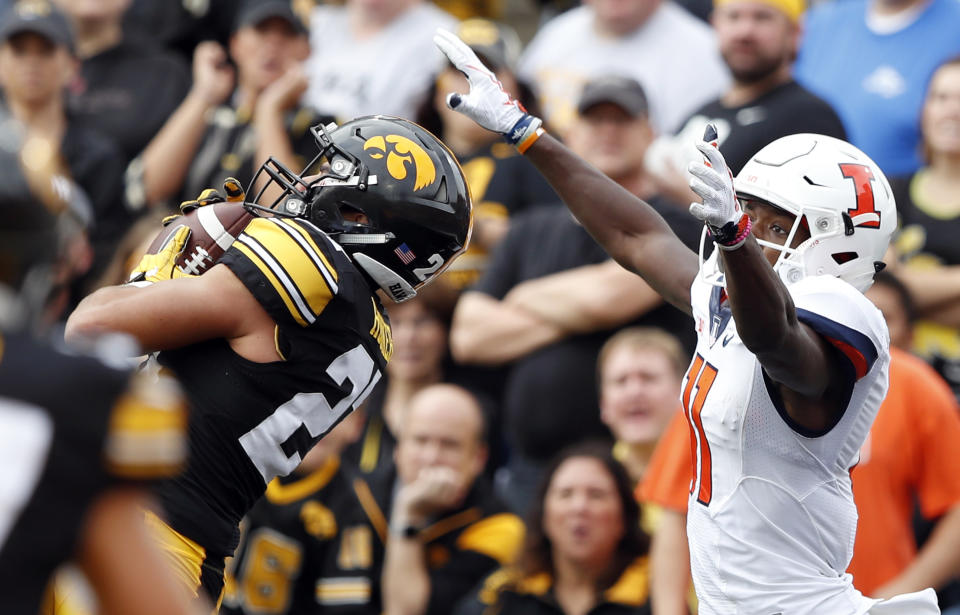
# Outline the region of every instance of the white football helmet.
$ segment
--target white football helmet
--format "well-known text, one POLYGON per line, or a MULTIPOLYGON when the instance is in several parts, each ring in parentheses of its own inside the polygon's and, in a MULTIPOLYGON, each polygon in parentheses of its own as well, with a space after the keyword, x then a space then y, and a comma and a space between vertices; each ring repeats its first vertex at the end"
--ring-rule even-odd
POLYGON ((760 240, 762 246, 778 249, 781 253, 774 266, 784 283, 791 284, 806 276, 831 275, 844 280, 863 292, 872 285, 875 272, 883 268, 882 261, 897 223, 895 201, 887 180, 878 166, 859 149, 839 139, 815 134, 795 134, 778 139, 763 148, 750 159, 733 181, 739 198, 764 201, 795 215, 795 220, 784 246, 760 240), (794 249, 788 248, 801 224, 806 224, 811 237, 794 249))

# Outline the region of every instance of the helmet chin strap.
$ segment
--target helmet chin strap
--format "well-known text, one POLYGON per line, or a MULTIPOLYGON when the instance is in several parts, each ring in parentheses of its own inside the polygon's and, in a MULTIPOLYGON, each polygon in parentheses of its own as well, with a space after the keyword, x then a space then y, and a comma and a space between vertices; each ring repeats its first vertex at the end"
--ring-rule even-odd
POLYGON ((416 290, 398 274, 381 263, 358 251, 352 255, 357 265, 362 269, 390 296, 392 300, 398 303, 411 299, 417 295, 416 290))

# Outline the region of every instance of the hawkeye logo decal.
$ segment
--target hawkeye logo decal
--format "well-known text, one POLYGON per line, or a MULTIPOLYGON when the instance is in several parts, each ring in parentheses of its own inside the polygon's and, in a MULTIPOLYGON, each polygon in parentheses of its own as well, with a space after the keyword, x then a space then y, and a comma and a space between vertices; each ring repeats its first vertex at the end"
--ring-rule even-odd
POLYGON ((404 180, 410 171, 415 171, 415 179, 414 190, 419 190, 432 184, 436 178, 436 169, 430 157, 420 145, 407 138, 397 135, 381 136, 377 135, 367 140, 364 144, 364 150, 368 150, 371 158, 380 160, 386 155, 386 164, 387 170, 392 177, 398 180, 404 180), (413 166, 408 167, 408 163, 413 166))

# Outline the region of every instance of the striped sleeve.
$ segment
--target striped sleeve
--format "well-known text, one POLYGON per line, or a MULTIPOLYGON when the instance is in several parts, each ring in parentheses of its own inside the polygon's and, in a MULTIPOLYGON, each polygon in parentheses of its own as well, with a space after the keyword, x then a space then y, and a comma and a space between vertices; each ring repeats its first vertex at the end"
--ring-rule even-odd
POLYGON ((293 321, 303 327, 312 325, 338 291, 338 273, 327 253, 321 247, 322 239, 314 236, 302 225, 293 220, 278 218, 257 218, 250 223, 221 259, 244 283, 270 314, 279 322, 293 321))
POLYGON ((872 368, 880 355, 889 353, 889 337, 884 319, 878 310, 863 294, 841 280, 826 275, 804 280, 789 288, 796 306, 798 319, 813 329, 844 356, 849 363, 856 380, 863 378, 872 368))
POLYGON ((186 402, 178 386, 171 378, 139 372, 132 376, 128 389, 117 398, 112 411, 104 451, 105 461, 112 476, 130 480, 151 480, 173 476, 181 471, 187 457, 187 411, 186 402))

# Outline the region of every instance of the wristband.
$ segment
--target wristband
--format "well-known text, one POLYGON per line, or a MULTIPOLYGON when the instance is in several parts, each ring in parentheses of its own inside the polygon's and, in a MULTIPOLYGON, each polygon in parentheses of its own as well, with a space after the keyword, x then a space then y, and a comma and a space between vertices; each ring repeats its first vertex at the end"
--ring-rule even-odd
POLYGON ((410 524, 391 522, 388 527, 390 534, 399 537, 406 539, 413 539, 417 537, 423 528, 410 524))
POLYGON ((516 146, 519 152, 523 153, 543 134, 542 123, 541 119, 526 113, 503 138, 510 144, 516 146))
POLYGON ((710 235, 715 243, 720 249, 727 250, 733 250, 738 248, 743 245, 750 233, 752 226, 752 222, 748 216, 744 213, 738 222, 728 222, 722 227, 709 226, 710 235))

